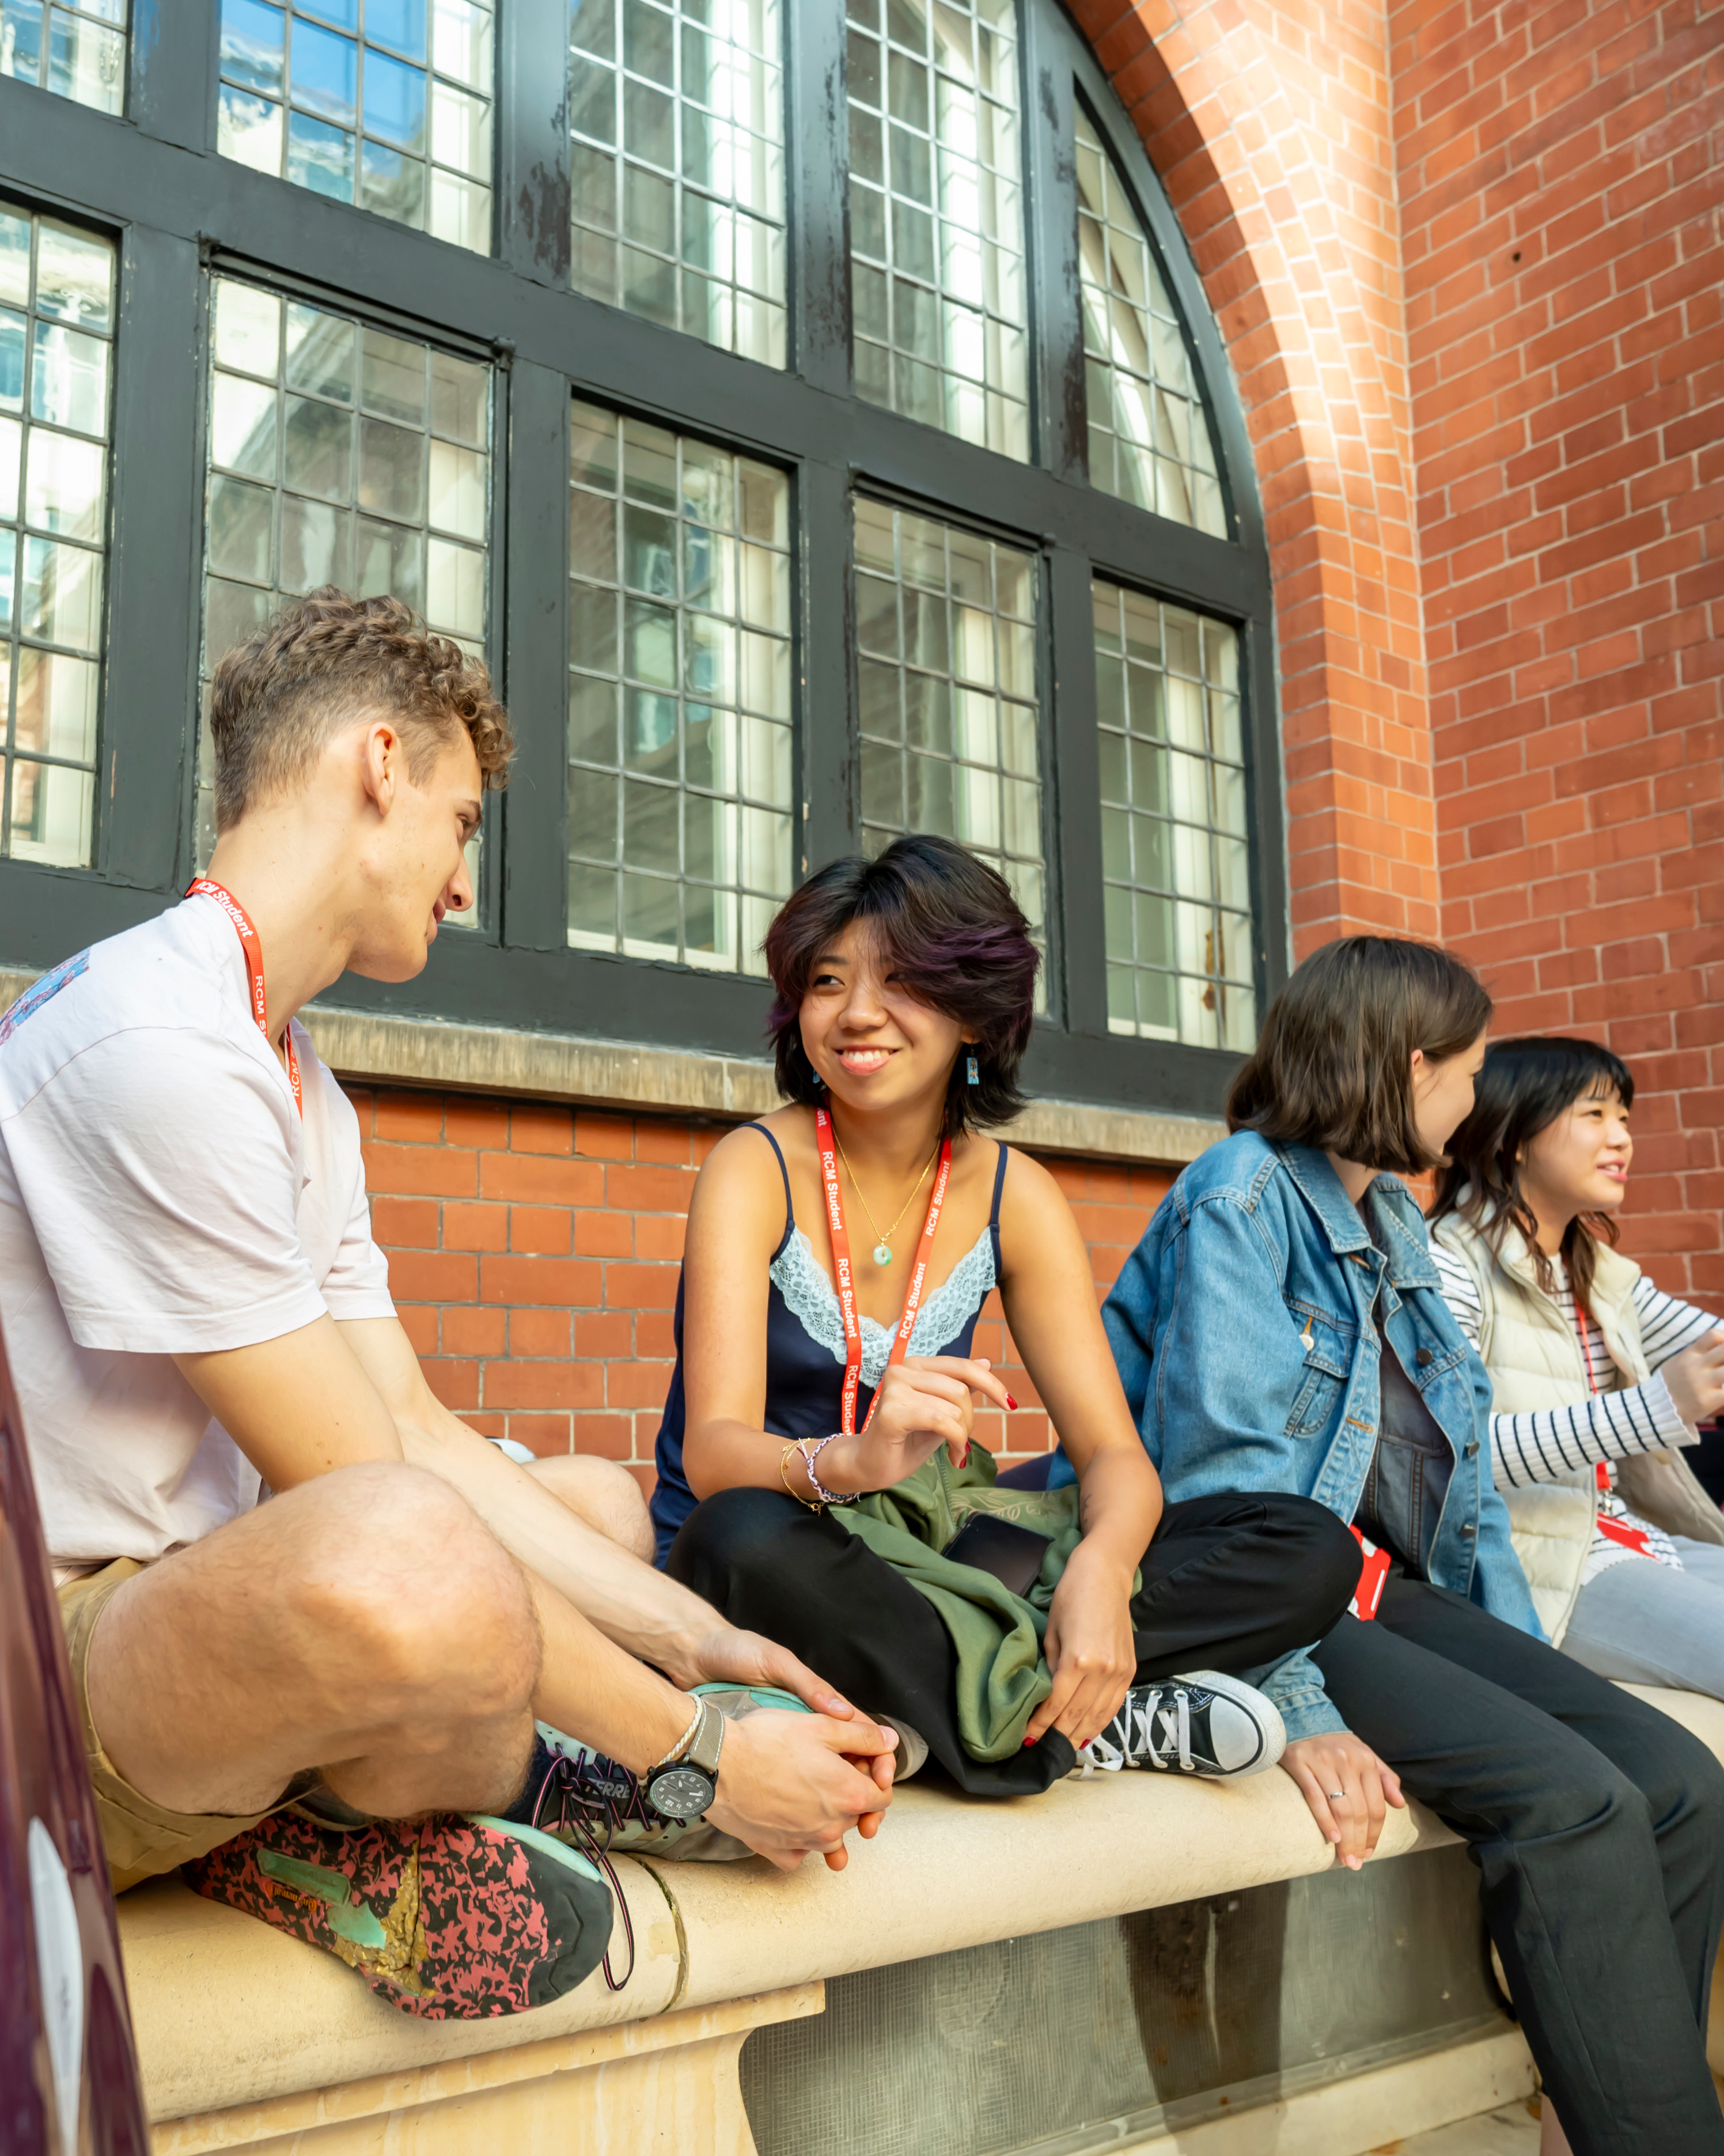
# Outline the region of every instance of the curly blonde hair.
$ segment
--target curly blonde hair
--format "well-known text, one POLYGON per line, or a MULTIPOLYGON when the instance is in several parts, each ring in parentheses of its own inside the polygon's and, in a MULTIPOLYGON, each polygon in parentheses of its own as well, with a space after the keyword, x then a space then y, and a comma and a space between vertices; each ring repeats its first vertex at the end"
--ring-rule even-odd
POLYGON ((214 752, 217 828, 225 832, 253 807, 289 789, 306 773, 336 733, 369 712, 386 714, 400 723, 410 780, 423 784, 443 749, 464 732, 474 747, 485 790, 504 787, 514 746, 507 714, 494 694, 488 669, 448 639, 432 633, 405 603, 388 596, 355 599, 327 585, 281 610, 255 635, 225 653, 214 671, 209 719, 214 752))

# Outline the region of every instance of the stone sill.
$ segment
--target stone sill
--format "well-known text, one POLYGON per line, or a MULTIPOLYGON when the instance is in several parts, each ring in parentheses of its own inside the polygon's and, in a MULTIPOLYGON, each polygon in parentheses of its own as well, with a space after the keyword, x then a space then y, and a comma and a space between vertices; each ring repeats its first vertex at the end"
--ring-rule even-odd
MULTIPOLYGON (((618 1111, 744 1122, 780 1106, 771 1065, 762 1060, 586 1038, 348 1011, 313 1004, 301 1014, 322 1059, 337 1075, 351 1081, 549 1100, 618 1111)), ((1128 1163, 1182 1166, 1226 1134, 1219 1120, 1054 1100, 1037 1100, 1010 1128, 1011 1141, 1028 1150, 1128 1163)), ((37 978, 33 971, 0 968, 0 1012, 37 978)))

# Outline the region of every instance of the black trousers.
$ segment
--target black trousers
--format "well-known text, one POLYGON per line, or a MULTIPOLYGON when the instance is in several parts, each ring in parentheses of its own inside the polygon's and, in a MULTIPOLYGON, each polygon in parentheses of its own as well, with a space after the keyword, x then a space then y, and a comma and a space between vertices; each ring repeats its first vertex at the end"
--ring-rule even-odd
MULTIPOLYGON (((749 1486, 714 1494, 685 1521, 670 1553, 665 1569, 738 1625, 779 1641, 865 1711, 905 1720, 927 1740, 933 1759, 967 1793, 1003 1796, 1040 1793, 1072 1769, 1075 1752, 1057 1730, 1008 1760, 984 1764, 965 1753, 957 1727, 954 1648, 945 1626, 924 1596, 858 1537, 782 1493, 749 1486)), ((1142 1587, 1131 1605, 1141 1682, 1203 1666, 1232 1673, 1269 1663, 1322 1635, 1345 1609, 1359 1577, 1358 1545, 1331 1512, 1310 1500, 1277 1494, 1229 1494, 1167 1505, 1142 1567, 1142 1587)))
POLYGON ((1452 1594, 1423 1582, 1391 1577, 1374 1623, 1345 1615, 1315 1652, 1331 1697, 1353 1731, 1400 1774, 1404 1785, 1470 1844, 1486 1919, 1534 2056, 1578 2156, 1720 2156, 1724 2123, 1703 2048, 1709 1986, 1723 1917, 1724 1771, 1709 1750, 1672 1719, 1452 1594))

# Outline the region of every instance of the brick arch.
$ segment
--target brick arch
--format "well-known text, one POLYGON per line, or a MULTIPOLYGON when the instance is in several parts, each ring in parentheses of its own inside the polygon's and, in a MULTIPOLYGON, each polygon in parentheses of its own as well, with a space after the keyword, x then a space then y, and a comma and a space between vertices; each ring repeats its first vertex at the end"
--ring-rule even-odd
POLYGON ((1439 917, 1432 763, 1414 520, 1408 396, 1388 76, 1381 17, 1353 0, 1336 0, 1321 10, 1295 0, 1071 0, 1072 10, 1144 141, 1190 245, 1232 361, 1263 497, 1275 593, 1295 956, 1349 928, 1436 936, 1439 917))

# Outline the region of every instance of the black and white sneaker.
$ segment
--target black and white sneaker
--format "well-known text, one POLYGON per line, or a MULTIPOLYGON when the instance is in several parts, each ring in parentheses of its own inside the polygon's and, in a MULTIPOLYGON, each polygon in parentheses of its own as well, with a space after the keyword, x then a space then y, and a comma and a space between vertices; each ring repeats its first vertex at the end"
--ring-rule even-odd
POLYGON ((1211 1779, 1239 1779, 1262 1772, 1279 1763, 1287 1741, 1282 1718, 1272 1701, 1239 1680, 1214 1671, 1198 1671, 1131 1688, 1114 1719, 1077 1756, 1082 1777, 1128 1768, 1145 1768, 1211 1779))

